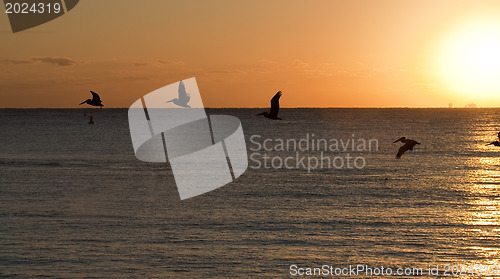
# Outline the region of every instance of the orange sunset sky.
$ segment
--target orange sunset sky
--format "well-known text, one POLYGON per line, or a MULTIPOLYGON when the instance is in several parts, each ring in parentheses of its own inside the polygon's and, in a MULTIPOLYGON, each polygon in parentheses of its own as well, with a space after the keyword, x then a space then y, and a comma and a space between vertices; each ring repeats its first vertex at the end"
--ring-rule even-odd
POLYGON ((81 0, 79 4, 66 15, 38 27, 13 34, 6 14, 0 15, 0 91, 2 108, 75 107, 90 96, 89 89, 100 93, 105 107, 128 107, 137 99, 155 89, 186 78, 196 77, 205 107, 266 107, 276 91, 283 90, 281 105, 287 107, 446 107, 451 103, 457 108, 473 102, 479 106, 500 106, 500 1, 417 0, 345 1, 323 0, 262 0, 240 1, 229 0, 201 1, 187 0, 175 1, 153 0, 81 0))

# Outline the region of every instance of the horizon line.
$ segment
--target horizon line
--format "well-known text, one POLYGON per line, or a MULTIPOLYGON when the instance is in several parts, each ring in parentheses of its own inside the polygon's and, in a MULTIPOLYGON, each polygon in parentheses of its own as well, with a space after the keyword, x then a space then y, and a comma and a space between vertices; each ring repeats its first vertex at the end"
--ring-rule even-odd
MULTIPOLYGON (((352 107, 281 107, 281 109, 475 109, 500 108, 500 106, 483 106, 471 107, 463 106, 457 107, 435 106, 419 107, 403 106, 381 107, 359 107, 354 106, 352 107)), ((76 109, 80 110, 85 109, 100 109, 89 107, 85 108, 79 107, 1 107, 0 109, 76 109)), ((269 109, 269 107, 204 107, 204 109, 269 109)), ((128 109, 128 107, 106 107, 105 109, 128 109)))

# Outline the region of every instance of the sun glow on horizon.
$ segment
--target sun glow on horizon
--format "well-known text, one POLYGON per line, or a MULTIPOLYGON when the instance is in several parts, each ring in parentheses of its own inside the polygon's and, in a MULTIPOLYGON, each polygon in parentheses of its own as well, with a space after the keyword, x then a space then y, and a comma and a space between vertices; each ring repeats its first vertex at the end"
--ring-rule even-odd
POLYGON ((500 91, 500 21, 472 25, 462 30, 450 38, 445 45, 440 56, 440 74, 445 82, 447 87, 454 92, 470 97, 486 99, 499 95, 500 91))

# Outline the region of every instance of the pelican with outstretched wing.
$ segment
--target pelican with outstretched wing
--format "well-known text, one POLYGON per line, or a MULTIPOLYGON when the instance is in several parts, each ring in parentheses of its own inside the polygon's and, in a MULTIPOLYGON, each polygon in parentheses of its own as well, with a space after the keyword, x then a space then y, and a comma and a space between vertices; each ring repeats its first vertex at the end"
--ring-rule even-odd
POLYGON ((397 140, 392 143, 395 143, 399 141, 400 141, 405 144, 404 145, 400 147, 396 156, 397 159, 400 159, 403 154, 407 151, 409 150, 412 151, 414 146, 418 144, 422 144, 414 140, 408 139, 404 138, 406 137, 402 137, 397 140))
POLYGON ((98 106, 102 108, 103 107, 102 102, 99 95, 96 92, 90 91, 93 97, 91 98, 93 99, 88 99, 79 104, 81 105, 85 103, 92 106, 98 106))
POLYGON ((190 100, 190 94, 187 93, 183 81, 181 81, 179 82, 178 93, 178 98, 175 98, 167 102, 167 103, 172 102, 177 105, 183 107, 187 108, 191 108, 188 104, 188 103, 190 100))
POLYGON ((267 118, 275 120, 282 120, 282 119, 278 117, 279 107, 279 100, 282 95, 282 91, 278 91, 271 100, 271 107, 269 112, 263 112, 259 114, 257 114, 258 116, 261 115, 265 116, 267 118))

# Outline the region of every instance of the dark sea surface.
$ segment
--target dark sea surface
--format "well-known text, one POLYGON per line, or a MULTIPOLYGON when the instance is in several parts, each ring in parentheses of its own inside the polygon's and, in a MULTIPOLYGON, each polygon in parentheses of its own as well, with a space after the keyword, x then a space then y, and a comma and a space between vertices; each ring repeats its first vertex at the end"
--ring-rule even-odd
MULTIPOLYGON (((299 268, 330 266, 334 268, 362 265, 373 268, 423 268, 423 277, 431 277, 427 269, 438 267, 440 276, 445 276, 446 265, 453 267, 490 266, 490 275, 500 263, 500 148, 485 144, 496 140, 500 127, 500 109, 281 109, 282 122, 254 116, 262 109, 208 109, 207 114, 235 115, 241 120, 250 156, 256 160, 265 155, 275 159, 276 164, 288 157, 319 158, 322 151, 324 156, 362 158, 366 164, 361 168, 333 167, 314 168, 256 167, 257 163, 249 159, 249 169, 235 181, 207 194, 180 201, 169 164, 140 162, 134 155, 130 136, 126 109, 87 109, 87 117, 81 109, 35 109, 19 110, 1 109, 0 118, 0 277, 25 278, 294 278, 291 266, 299 268), (376 139, 379 148, 369 150, 289 150, 251 151, 265 140, 272 148, 281 139, 361 140, 376 139), (402 136, 422 142, 398 160, 394 157, 401 144, 392 142, 402 136), (90 113, 95 121, 94 125, 87 124, 90 113)), ((363 273, 343 277, 358 278, 368 277, 363 273)), ((477 276, 466 273, 463 278, 477 276)), ((414 278, 410 275, 397 278, 414 278)))

